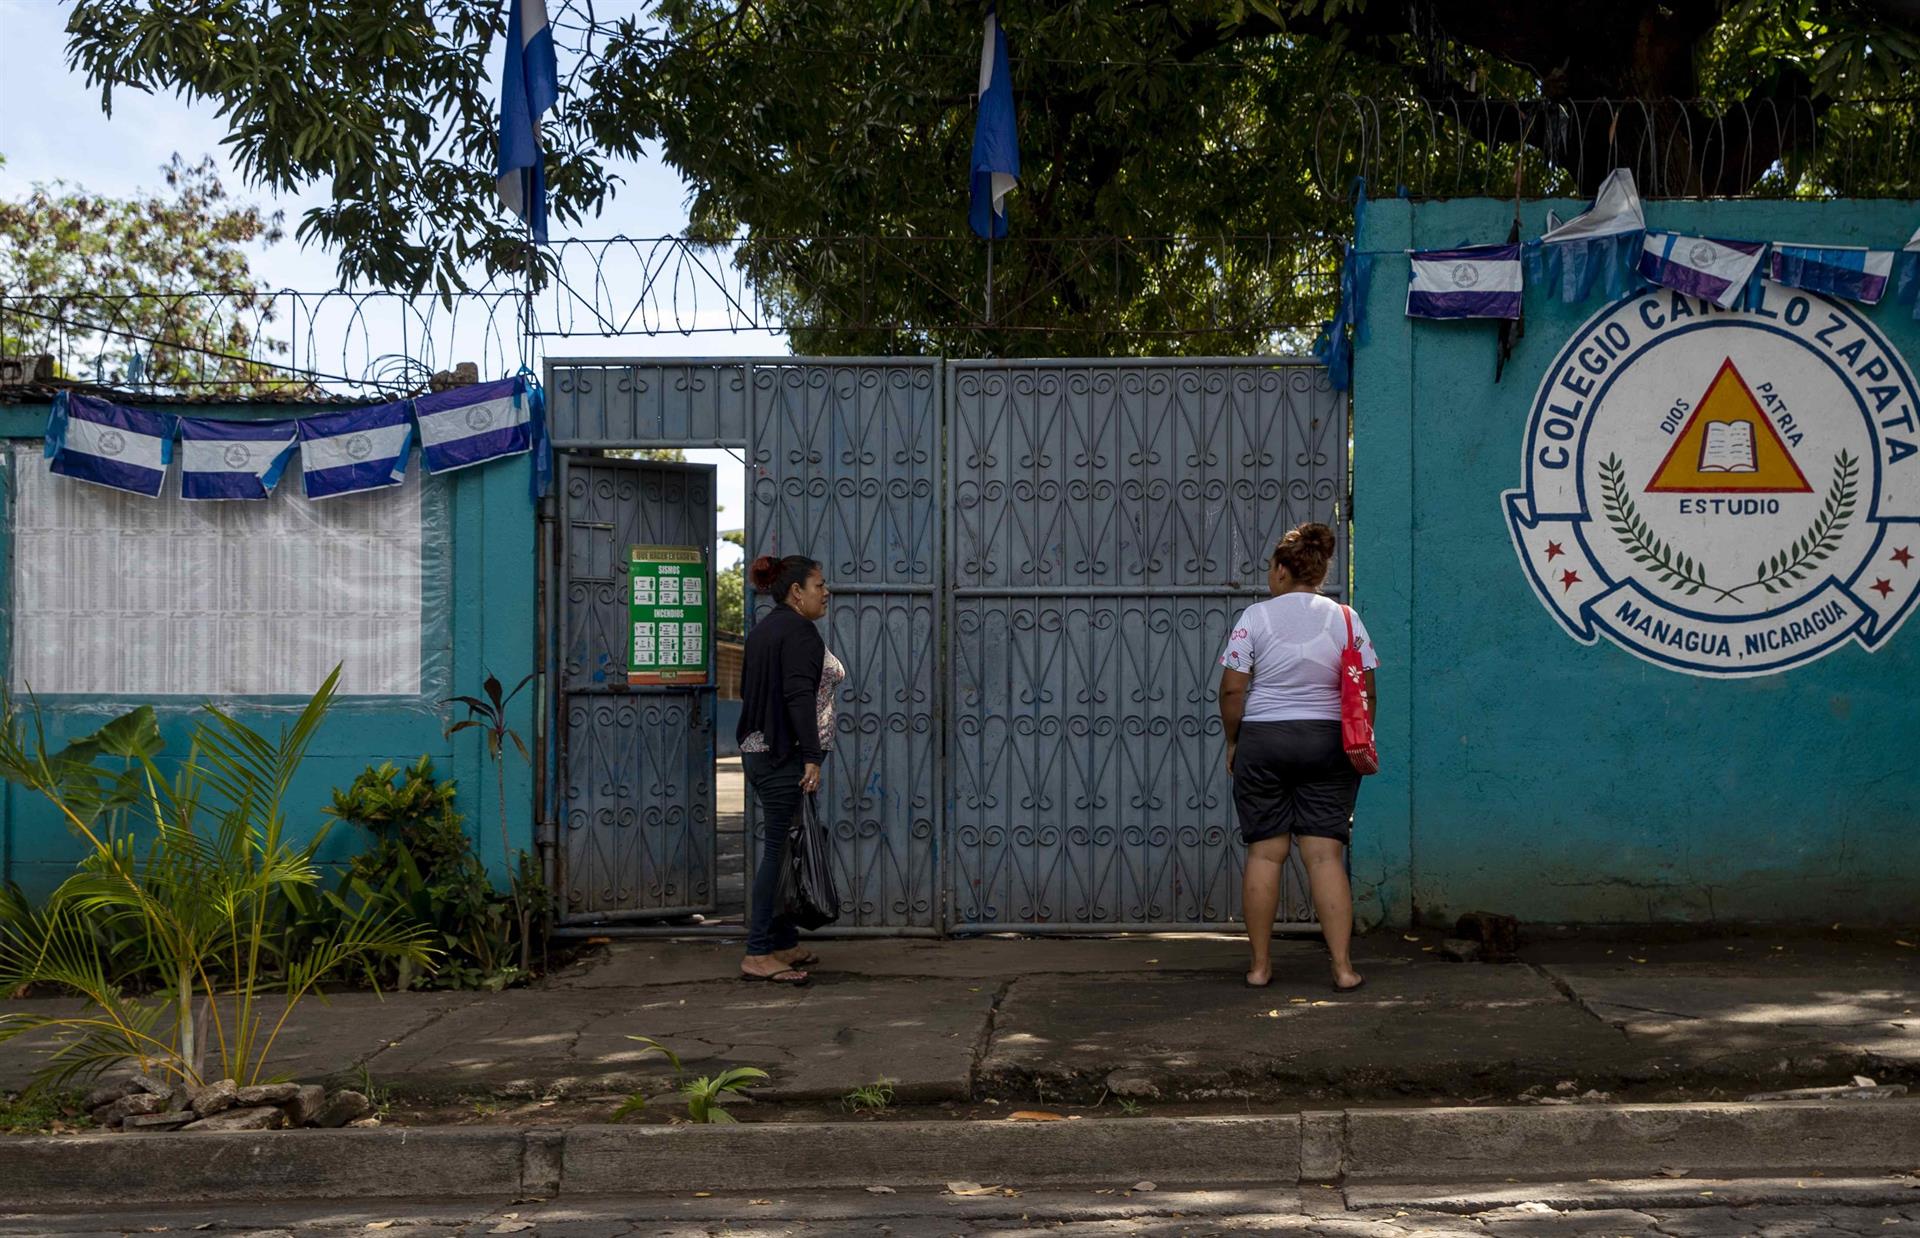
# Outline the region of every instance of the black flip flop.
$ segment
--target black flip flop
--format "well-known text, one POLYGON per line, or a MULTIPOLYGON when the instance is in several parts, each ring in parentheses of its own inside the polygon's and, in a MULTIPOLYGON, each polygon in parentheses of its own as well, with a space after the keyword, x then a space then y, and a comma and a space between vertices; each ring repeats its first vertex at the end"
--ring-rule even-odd
POLYGON ((1336 983, 1332 984, 1333 991, 1337 994, 1351 994, 1365 987, 1367 980, 1363 976, 1358 983, 1350 986, 1341 986, 1336 983))
POLYGON ((777 972, 764 975, 740 972, 741 981, 761 982, 790 987, 806 987, 810 982, 810 976, 794 967, 788 967, 777 972), (790 976, 794 979, 782 979, 790 976))

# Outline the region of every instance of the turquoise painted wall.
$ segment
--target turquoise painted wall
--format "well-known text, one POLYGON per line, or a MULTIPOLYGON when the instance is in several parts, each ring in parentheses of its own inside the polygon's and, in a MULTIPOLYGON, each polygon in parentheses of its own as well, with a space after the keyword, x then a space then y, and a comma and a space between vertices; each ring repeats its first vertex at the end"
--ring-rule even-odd
MULTIPOLYGON (((1356 601, 1379 647, 1383 771, 1361 791, 1353 858, 1357 890, 1368 918, 1442 923, 1467 910, 1505 911, 1532 921, 1896 921, 1920 916, 1920 767, 1910 757, 1920 721, 1920 631, 1911 624, 1874 655, 1851 645, 1809 665, 1759 679, 1711 680, 1656 668, 1604 640, 1584 647, 1566 635, 1532 593, 1510 542, 1500 496, 1521 484, 1521 444, 1534 394, 1554 355, 1604 298, 1569 306, 1529 289, 1525 333, 1502 382, 1494 383, 1494 326, 1406 319, 1407 250, 1504 240, 1514 215, 1511 201, 1373 202, 1359 247, 1375 252, 1367 345, 1357 351, 1354 394, 1356 601)), ((1700 235, 1899 247, 1920 221, 1915 202, 1649 202, 1648 226, 1700 235)), ((1892 302, 1862 311, 1914 365, 1920 363, 1920 324, 1892 302)), ((1539 235, 1550 204, 1565 219, 1587 204, 1529 202, 1522 207, 1523 235, 1539 235)))
MULTIPOLYGON (((510 688, 535 665, 536 520, 527 496, 527 464, 512 460, 427 480, 427 485, 445 487, 450 543, 427 549, 449 557, 451 610, 445 630, 452 693, 477 695, 490 669, 510 688)), ((398 765, 430 753, 441 777, 455 780, 468 829, 497 880, 503 874, 495 773, 476 731, 444 738, 445 710, 388 707, 354 701, 338 705, 318 735, 291 795, 290 815, 303 838, 322 825, 331 789, 348 783, 368 764, 391 759, 398 765)), ((69 873, 81 850, 53 810, 36 796, 10 784, 0 784, 0 875, 38 894, 69 873)), ((509 746, 505 800, 510 842, 515 849, 533 850, 532 773, 509 746)), ((62 700, 44 708, 51 737, 64 740, 94 730, 111 713, 62 700)), ((0 439, 39 438, 50 408, 30 405, 0 409, 0 439)), ((329 862, 343 862, 367 842, 357 827, 335 824, 320 855, 329 862)), ((169 752, 184 753, 193 715, 172 702, 161 714, 169 752)), ((513 703, 513 725, 533 746, 535 693, 531 684, 513 703)), ((284 406, 265 409, 195 407, 195 416, 286 416, 284 406)), ((289 715, 277 710, 237 711, 249 724, 271 733, 289 715)), ((0 541, 0 580, 10 579, 11 536, 0 541)))

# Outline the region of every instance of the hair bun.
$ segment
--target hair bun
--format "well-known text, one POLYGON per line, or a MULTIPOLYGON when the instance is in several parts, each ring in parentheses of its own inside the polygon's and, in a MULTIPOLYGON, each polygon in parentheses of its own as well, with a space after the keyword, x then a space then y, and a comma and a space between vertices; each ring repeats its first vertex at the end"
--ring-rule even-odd
POLYGON ((1302 545, 1314 553, 1330 557, 1333 553, 1336 545, 1334 533, 1330 527, 1321 523, 1310 523, 1300 526, 1299 532, 1302 545))
POLYGON ((780 573, 780 561, 769 555, 762 555, 754 560, 748 569, 748 578, 757 592, 770 593, 780 573))

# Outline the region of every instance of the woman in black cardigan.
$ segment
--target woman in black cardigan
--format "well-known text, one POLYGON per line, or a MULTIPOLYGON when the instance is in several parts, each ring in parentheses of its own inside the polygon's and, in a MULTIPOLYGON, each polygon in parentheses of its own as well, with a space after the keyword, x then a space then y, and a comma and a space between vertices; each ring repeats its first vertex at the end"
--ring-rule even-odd
POLYGON ((779 560, 763 555, 750 565, 748 577, 755 589, 775 599, 775 610, 755 625, 746 642, 742 675, 742 713, 737 732, 748 788, 760 804, 763 830, 761 854, 753 885, 746 956, 740 965, 743 979, 804 986, 810 978, 802 968, 818 960, 798 945, 797 929, 775 907, 791 821, 803 797, 820 786, 822 761, 831 745, 834 721, 833 694, 845 671, 826 647, 816 625, 826 612, 830 595, 819 562, 795 554, 779 560))

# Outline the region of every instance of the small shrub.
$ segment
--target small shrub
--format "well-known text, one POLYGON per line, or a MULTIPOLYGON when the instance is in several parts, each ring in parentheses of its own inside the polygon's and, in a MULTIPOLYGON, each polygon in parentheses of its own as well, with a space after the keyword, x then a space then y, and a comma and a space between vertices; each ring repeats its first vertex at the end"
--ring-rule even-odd
POLYGON ((425 929, 441 955, 437 966, 427 972, 402 959, 371 979, 394 986, 499 990, 526 975, 514 961, 521 950, 512 896, 496 892, 454 805, 455 786, 437 781, 430 757, 424 756, 403 771, 389 762, 367 768, 344 790, 336 789, 328 814, 371 833, 374 845, 354 859, 336 890, 322 899, 301 900, 299 926, 309 931, 323 930, 341 912, 357 903, 391 909, 425 929))
POLYGON ((83 1097, 80 1093, 43 1091, 24 1095, 0 1094, 0 1134, 32 1134, 49 1132, 57 1122, 69 1126, 85 1126, 90 1122, 82 1106, 83 1097))

